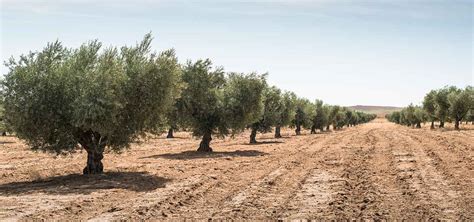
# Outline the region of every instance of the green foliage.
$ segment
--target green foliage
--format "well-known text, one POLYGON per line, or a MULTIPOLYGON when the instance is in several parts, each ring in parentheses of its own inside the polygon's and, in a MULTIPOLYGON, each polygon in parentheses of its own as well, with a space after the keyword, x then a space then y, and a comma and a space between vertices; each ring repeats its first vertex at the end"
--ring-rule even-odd
POLYGON ((440 122, 440 127, 444 127, 444 121, 455 121, 455 129, 459 129, 459 123, 463 120, 469 121, 472 118, 470 113, 472 113, 474 108, 474 91, 472 86, 468 86, 464 89, 459 89, 453 86, 447 86, 437 90, 432 90, 425 95, 423 102, 423 107, 413 106, 412 104, 398 112, 394 112, 386 116, 389 121, 404 125, 411 126, 421 127, 420 124, 426 121, 431 121, 432 123, 431 127, 434 128, 434 121, 439 120, 440 122))
POLYGON ((159 124, 175 98, 177 78, 176 72, 165 71, 163 64, 178 63, 173 50, 165 51, 157 56, 149 53, 152 39, 151 35, 146 35, 143 41, 134 47, 122 47, 120 52, 115 48, 108 48, 99 53, 102 44, 97 41, 88 42, 77 49, 66 49, 58 42, 50 43, 43 51, 22 56, 19 62, 11 60, 8 65, 10 71, 6 76, 3 83, 5 90, 5 112, 7 122, 20 138, 24 139, 35 149, 60 151, 73 149, 81 139, 83 133, 90 131, 100 134, 101 139, 108 141, 104 143, 114 149, 119 149, 125 147, 141 133, 146 131, 155 132, 160 130, 159 124))
POLYGON ((128 146, 132 141, 145 132, 160 132, 167 112, 173 103, 178 92, 178 72, 171 67, 177 67, 177 59, 172 49, 159 54, 150 53, 151 35, 149 34, 134 47, 108 48, 101 50, 102 44, 97 41, 91 41, 82 45, 76 49, 67 49, 58 41, 49 44, 42 51, 21 56, 19 62, 12 59, 6 64, 10 70, 3 82, 3 93, 5 100, 5 116, 6 122, 19 138, 23 139, 34 149, 59 152, 73 150, 79 142, 90 153, 101 154, 106 146, 116 151, 128 146))
POLYGON ((444 123, 447 119, 449 116, 449 112, 450 104, 448 100, 448 96, 452 91, 456 91, 457 89, 456 87, 452 86, 450 87, 445 87, 441 89, 438 90, 436 94, 434 99, 436 104, 436 115, 437 119, 441 122, 439 127, 444 127, 444 123))
POLYGON ((315 110, 313 106, 309 100, 302 98, 297 98, 295 103, 296 105, 296 110, 294 118, 292 122, 294 123, 292 123, 296 128, 296 134, 299 135, 302 127, 306 128, 310 128, 312 125, 312 121, 311 117, 315 114, 313 114, 315 110))
POLYGON ((340 116, 338 119, 337 116, 341 109, 341 107, 337 105, 334 106, 331 106, 329 114, 329 120, 328 127, 331 123, 332 124, 334 129, 338 128, 337 127, 337 121, 340 121, 340 116))
POLYGON ((459 122, 466 118, 469 112, 474 106, 474 91, 472 87, 468 87, 464 90, 460 89, 452 90, 451 91, 448 95, 449 110, 448 111, 449 115, 455 122, 455 128, 459 130, 459 122))
POLYGON ((271 132, 272 127, 279 123, 278 119, 282 116, 280 112, 285 108, 283 102, 282 95, 281 97, 281 92, 278 88, 274 87, 265 87, 263 94, 264 110, 259 120, 251 124, 250 128, 257 131, 262 133, 271 132))
MULTIPOLYGON (((186 127, 192 130, 194 136, 198 136, 209 137, 213 134, 222 137, 242 131, 245 127, 259 119, 262 114, 264 108, 263 101, 263 92, 265 88, 265 75, 230 73, 227 78, 221 68, 213 69, 212 64, 210 60, 199 60, 194 63, 188 62, 183 71, 183 80, 187 87, 183 89, 181 97, 184 115, 183 116, 186 127)), ((203 141, 208 146, 209 141, 203 141)), ((209 151, 210 147, 204 148, 209 151)))
POLYGON ((316 100, 315 105, 316 111, 315 109, 315 114, 312 120, 314 129, 318 129, 322 132, 324 128, 327 124, 329 119, 329 110, 327 106, 325 106, 322 100, 316 100))
POLYGON ((278 109, 279 116, 276 121, 276 125, 281 127, 290 125, 292 120, 294 117, 296 113, 296 95, 292 92, 285 92, 281 97, 281 106, 279 106, 279 111, 278 109))
POLYGON ((428 116, 430 121, 434 121, 437 119, 436 115, 437 107, 435 99, 437 94, 437 92, 436 90, 432 90, 424 97, 423 104, 423 108, 426 112, 428 116))

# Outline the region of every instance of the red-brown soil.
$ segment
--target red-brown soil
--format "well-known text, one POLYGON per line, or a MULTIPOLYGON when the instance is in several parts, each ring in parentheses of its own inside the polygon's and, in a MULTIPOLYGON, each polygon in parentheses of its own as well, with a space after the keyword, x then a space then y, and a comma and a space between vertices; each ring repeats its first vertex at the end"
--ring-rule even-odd
POLYGON ((31 151, 14 137, 0 137, 0 220, 29 220, 36 219, 59 220, 64 219, 85 220, 156 219, 250 219, 254 220, 333 219, 400 219, 419 220, 424 219, 474 220, 474 126, 462 124, 463 130, 429 130, 428 124, 421 129, 414 129, 389 123, 381 118, 370 123, 333 132, 296 136, 288 129, 284 134, 285 138, 273 139, 271 134, 259 135, 260 144, 248 146, 248 133, 223 140, 214 139, 211 145, 216 152, 209 154, 196 153, 199 141, 191 138, 188 133, 177 133, 178 139, 155 138, 133 146, 121 154, 107 153, 104 160, 105 175, 83 176, 79 174, 85 165, 86 153, 82 152, 58 156, 31 151))

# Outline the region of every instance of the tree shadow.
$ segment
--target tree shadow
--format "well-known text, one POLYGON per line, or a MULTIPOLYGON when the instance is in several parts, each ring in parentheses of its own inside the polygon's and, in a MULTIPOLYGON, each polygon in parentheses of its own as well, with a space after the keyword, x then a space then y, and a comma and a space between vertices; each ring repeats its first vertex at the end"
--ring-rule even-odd
POLYGON ((179 136, 175 136, 172 138, 167 138, 166 136, 164 137, 158 137, 153 139, 160 140, 171 140, 175 139, 173 140, 187 139, 191 139, 191 137, 179 136))
POLYGON ((0 145, 5 144, 12 144, 17 142, 11 141, 0 141, 0 145))
POLYGON ((279 141, 258 141, 255 143, 247 143, 243 145, 257 145, 272 144, 280 144, 285 142, 279 141))
POLYGON ((255 150, 236 150, 238 151, 233 151, 225 152, 227 151, 213 152, 207 152, 189 151, 185 151, 178 153, 169 153, 149 156, 140 158, 140 159, 155 158, 173 159, 180 160, 195 159, 212 158, 235 157, 251 157, 268 155, 268 153, 263 152, 255 150))
POLYGON ((172 180, 166 178, 160 177, 143 172, 108 172, 100 175, 92 175, 72 174, 47 178, 40 180, 20 182, 14 182, 0 185, 0 195, 10 195, 27 194, 37 192, 42 192, 52 194, 57 194, 61 195, 74 193, 75 194, 89 194, 98 190, 119 189, 125 189, 138 192, 152 191, 158 188, 164 188, 166 183, 172 180))

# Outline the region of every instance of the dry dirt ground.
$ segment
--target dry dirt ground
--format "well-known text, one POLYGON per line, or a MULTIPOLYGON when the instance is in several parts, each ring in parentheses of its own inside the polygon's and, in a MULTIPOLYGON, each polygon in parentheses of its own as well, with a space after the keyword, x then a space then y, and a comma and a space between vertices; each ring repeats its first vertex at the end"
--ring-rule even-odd
POLYGON ((179 138, 173 139, 155 138, 134 146, 121 154, 106 153, 104 163, 107 173, 96 176, 84 176, 80 175, 86 159, 84 151, 62 156, 32 152, 14 137, 0 137, 0 216, 1 220, 63 219, 88 220, 155 219, 196 219, 200 220, 217 219, 289 220, 298 219, 408 219, 412 220, 429 219, 474 220, 474 126, 462 124, 463 131, 445 130, 429 130, 428 124, 422 129, 413 129, 388 123, 381 118, 370 123, 334 132, 295 136, 288 130, 283 139, 273 139, 271 134, 259 135, 260 144, 248 145, 248 132, 234 139, 212 140, 212 146, 216 152, 209 154, 194 153, 199 143, 185 133, 178 133, 179 138))

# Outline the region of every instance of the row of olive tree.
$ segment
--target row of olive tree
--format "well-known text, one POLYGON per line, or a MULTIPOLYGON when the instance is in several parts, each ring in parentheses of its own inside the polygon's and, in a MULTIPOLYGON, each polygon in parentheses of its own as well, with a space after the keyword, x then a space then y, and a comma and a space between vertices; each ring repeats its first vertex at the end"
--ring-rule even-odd
POLYGON ((173 137, 173 131, 181 128, 192 132, 194 136, 202 138, 198 151, 211 152, 210 142, 213 136, 222 137, 239 133, 248 128, 251 129, 251 143, 255 143, 257 132, 269 132, 275 126, 275 137, 281 137, 280 128, 287 126, 296 126, 296 133, 300 135, 301 127, 308 128, 321 129, 332 124, 336 129, 369 121, 373 116, 335 106, 324 105, 319 100, 315 105, 289 92, 282 92, 278 88, 268 86, 266 82, 266 74, 261 75, 257 74, 227 73, 221 68, 212 66, 211 60, 188 61, 185 65, 180 65, 173 49, 159 53, 151 52, 152 35, 147 34, 144 39, 135 46, 113 47, 103 49, 101 43, 97 41, 88 42, 75 49, 66 48, 58 41, 49 44, 41 51, 21 56, 18 61, 12 58, 6 63, 9 71, 1 82, 1 100, 4 111, 2 120, 8 128, 35 150, 50 151, 60 153, 74 150, 78 144, 87 151, 87 164, 83 171, 84 174, 95 174, 103 172, 103 154, 106 147, 112 150, 121 150, 147 133, 158 134, 169 128, 167 137, 173 137))
POLYGON ((390 121, 399 124, 421 128, 421 124, 428 121, 431 122, 431 129, 435 129, 435 122, 439 120, 439 127, 443 128, 446 122, 454 122, 455 129, 459 129, 460 121, 470 121, 474 123, 474 88, 471 86, 467 86, 464 90, 453 86, 449 86, 436 90, 431 90, 424 98, 422 106, 415 106, 411 104, 407 107, 387 115, 386 118, 390 121))

